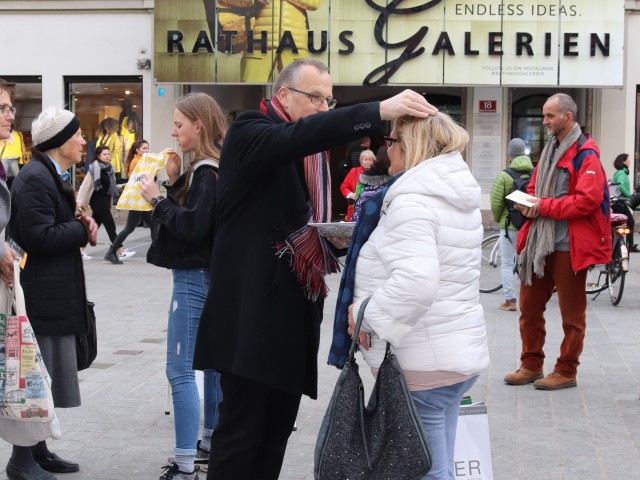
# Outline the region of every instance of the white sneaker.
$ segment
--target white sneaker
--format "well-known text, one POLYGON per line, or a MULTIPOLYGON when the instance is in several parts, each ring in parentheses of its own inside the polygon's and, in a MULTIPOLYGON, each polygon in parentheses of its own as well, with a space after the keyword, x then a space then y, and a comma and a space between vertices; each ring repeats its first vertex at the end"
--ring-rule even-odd
POLYGON ((133 257, 136 253, 135 251, 125 250, 121 253, 123 254, 118 254, 118 258, 121 260, 122 260, 133 257))
POLYGON ((85 260, 90 260, 93 258, 84 252, 81 252, 82 259, 85 260))

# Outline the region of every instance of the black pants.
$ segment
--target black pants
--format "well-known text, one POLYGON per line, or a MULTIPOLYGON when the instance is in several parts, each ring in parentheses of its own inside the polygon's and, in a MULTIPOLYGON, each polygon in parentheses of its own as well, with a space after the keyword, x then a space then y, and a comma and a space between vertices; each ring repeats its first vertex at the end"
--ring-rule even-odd
POLYGON ((157 222, 152 219, 152 211, 140 211, 130 210, 128 214, 126 225, 120 232, 112 243, 114 250, 116 250, 121 247, 126 239, 135 229, 138 225, 141 219, 144 219, 148 224, 150 228, 152 241, 154 241, 157 237, 159 226, 157 222))
POLYGON ((294 394, 275 389, 258 382, 223 372, 220 379, 224 399, 220 405, 219 420, 212 436, 211 451, 207 480, 277 480, 281 469, 288 439, 293 429, 302 394, 294 394))
POLYGON ((104 225, 110 240, 113 244, 117 235, 115 223, 111 213, 112 201, 112 197, 95 191, 90 200, 90 206, 92 210, 92 216, 98 226, 104 225))

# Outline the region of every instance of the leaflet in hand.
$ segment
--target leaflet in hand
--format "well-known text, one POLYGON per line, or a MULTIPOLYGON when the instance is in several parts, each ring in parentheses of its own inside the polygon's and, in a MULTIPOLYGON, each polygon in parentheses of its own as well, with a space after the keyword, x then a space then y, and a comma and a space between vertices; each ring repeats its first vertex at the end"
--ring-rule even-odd
POLYGON ((519 190, 515 190, 505 197, 505 198, 514 202, 525 206, 530 207, 534 206, 532 200, 536 198, 523 192, 519 190))

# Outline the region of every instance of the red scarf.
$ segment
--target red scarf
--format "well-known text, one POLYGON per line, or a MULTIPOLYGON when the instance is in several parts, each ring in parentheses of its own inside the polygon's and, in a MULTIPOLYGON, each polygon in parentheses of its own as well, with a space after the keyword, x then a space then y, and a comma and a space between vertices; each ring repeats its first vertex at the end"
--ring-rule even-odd
MULTIPOLYGON (((328 293, 328 288, 324 279, 325 275, 339 271, 340 264, 333 254, 327 241, 318 234, 315 228, 305 225, 299 229, 293 232, 285 240, 275 243, 276 253, 280 258, 288 254, 292 268, 296 273, 298 282, 303 289, 307 298, 314 301, 321 296, 325 299, 328 293)), ((331 208, 331 200, 329 165, 329 152, 321 152, 305 157, 304 164, 305 183, 309 194, 309 222, 314 223, 330 222, 331 208)), ((272 118, 276 117, 287 122, 292 121, 277 98, 273 97, 270 102, 263 99, 259 109, 266 115, 272 118)))

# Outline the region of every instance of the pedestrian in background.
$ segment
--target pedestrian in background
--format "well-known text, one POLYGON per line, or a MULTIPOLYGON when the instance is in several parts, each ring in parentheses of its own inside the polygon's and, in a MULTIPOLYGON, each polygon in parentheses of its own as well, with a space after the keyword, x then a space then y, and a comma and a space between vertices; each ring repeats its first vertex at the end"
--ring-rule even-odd
POLYGON ((354 205, 354 213, 352 219, 353 223, 357 221, 360 215, 361 210, 365 202, 384 188, 391 178, 389 174, 390 161, 385 148, 383 153, 380 149, 368 169, 364 170, 360 176, 360 182, 356 189, 356 201, 354 205))
POLYGON ((360 181, 360 177, 363 171, 369 169, 375 160, 375 155, 370 149, 365 149, 360 152, 359 161, 359 166, 353 167, 349 172, 342 183, 340 189, 348 204, 347 214, 345 220, 348 221, 352 221, 354 210, 354 205, 356 201, 356 191, 360 181))
POLYGON ((558 93, 550 97, 543 106, 544 124, 550 137, 545 146, 528 187, 528 193, 534 197, 532 207, 516 206, 529 219, 519 232, 516 250, 520 257, 520 333, 522 342, 521 365, 516 372, 505 376, 504 382, 511 385, 522 385, 534 382, 535 389, 554 390, 577 386, 576 378, 586 330, 586 294, 585 287, 587 267, 594 264, 605 264, 610 261, 612 248, 609 218, 609 198, 606 175, 599 159, 599 148, 593 140, 582 133, 577 120, 577 107, 574 100, 566 94, 558 93), (557 292, 564 334, 559 356, 551 373, 543 378, 544 346, 546 333, 544 312, 555 288, 557 292))
MULTIPOLYGON (((337 261, 327 243, 308 222, 329 222, 331 215, 327 149, 349 142, 365 134, 382 131, 384 121, 407 115, 425 117, 436 112, 419 93, 407 90, 388 100, 330 110, 337 103, 332 95, 333 85, 326 65, 313 59, 295 60, 284 68, 273 88, 273 97, 262 101, 259 111, 244 112, 231 126, 222 152, 212 269, 212 283, 199 327, 194 364, 199 368, 214 368, 220 372, 224 400, 220 407, 220 421, 213 435, 208 478, 218 480, 276 480, 279 475, 288 439, 292 431, 302 394, 317 398, 317 357, 324 300, 328 290, 323 276, 337 270, 337 261)), ((334 240, 335 247, 345 248, 344 240, 334 240)))
MULTIPOLYGON (((500 232, 499 244, 501 259, 501 278, 505 301, 499 305, 499 309, 507 311, 517 311, 517 304, 514 283, 514 271, 516 255, 516 239, 518 228, 511 222, 507 224, 509 212, 505 197, 510 194, 515 181, 511 174, 504 170, 497 175, 493 183, 490 196, 493 219, 499 224, 500 232)), ((529 178, 533 171, 533 165, 530 159, 526 154, 526 144, 521 138, 513 138, 508 145, 509 169, 521 178, 529 178)))
POLYGON ((172 389, 176 443, 173 460, 161 476, 159 480, 193 480, 199 478, 194 463, 207 463, 211 446, 211 435, 216 425, 221 397, 218 372, 204 368, 204 427, 201 440, 197 440, 200 427, 200 403, 193 363, 195 341, 203 305, 211 282, 210 267, 216 219, 216 195, 219 159, 226 128, 226 119, 217 102, 205 93, 193 93, 180 98, 176 103, 174 113, 174 126, 171 134, 177 141, 183 153, 193 153, 193 163, 186 165, 183 175, 180 157, 171 149, 166 167, 169 180, 166 198, 160 195, 160 191, 152 176, 146 173, 140 181, 140 193, 153 207, 152 219, 160 225, 157 237, 148 251, 147 261, 157 266, 172 269, 173 287, 168 320, 166 373, 172 389))
MULTIPOLYGON (((111 156, 109 148, 105 146, 98 146, 94 153, 89 171, 86 175, 91 175, 94 183, 94 189, 89 203, 92 211, 92 216, 98 226, 104 225, 112 245, 116 241, 117 234, 115 222, 111 212, 114 196, 120 195, 116 185, 114 169, 111 163, 111 156)), ((104 259, 114 264, 122 264, 114 250, 113 254, 108 252, 104 259)))
MULTIPOLYGON (((613 177, 613 182, 618 183, 617 186, 620 194, 618 200, 626 200, 631 196, 632 190, 629 179, 629 168, 631 164, 631 160, 628 154, 622 153, 617 156, 613 164, 616 171, 613 177)), ((632 210, 623 202, 617 202, 612 205, 612 210, 616 213, 621 213, 627 216, 627 223, 631 232, 627 236, 627 240, 629 251, 635 252, 639 252, 640 250, 634 242, 634 233, 635 223, 632 210)))
MULTIPOLYGON (((88 243, 95 246, 98 228, 93 219, 84 215, 75 218, 76 206, 75 192, 69 181, 69 168, 82 161, 82 151, 85 144, 78 119, 72 112, 52 106, 46 109, 33 121, 31 161, 20 170, 12 186, 11 195, 11 217, 8 230, 11 237, 25 252, 26 259, 20 278, 24 293, 27 313, 39 345, 44 363, 51 378, 52 395, 56 409, 78 407, 81 403, 76 354, 76 334, 86 332, 87 299, 80 247, 88 243)), ((44 440, 31 447, 14 447, 12 457, 6 469, 10 479, 56 480, 46 472, 62 473, 75 472, 80 468, 78 464, 61 458, 49 450, 44 440)))
MULTIPOLYGON (((152 211, 129 210, 125 227, 117 235, 109 249, 105 255, 104 259, 113 263, 114 258, 120 259, 124 257, 118 254, 118 250, 122 248, 125 240, 132 233, 142 220, 146 221, 150 228, 152 242, 157 238, 159 226, 152 218, 152 211)), ((145 140, 139 140, 133 144, 125 164, 129 167, 127 173, 129 178, 143 154, 148 152, 150 144, 145 140)), ((131 257, 135 252, 127 250, 123 254, 127 254, 131 257)))

